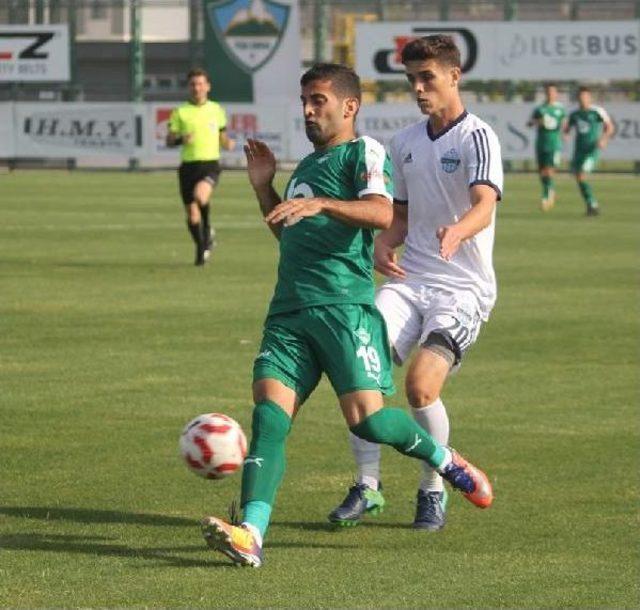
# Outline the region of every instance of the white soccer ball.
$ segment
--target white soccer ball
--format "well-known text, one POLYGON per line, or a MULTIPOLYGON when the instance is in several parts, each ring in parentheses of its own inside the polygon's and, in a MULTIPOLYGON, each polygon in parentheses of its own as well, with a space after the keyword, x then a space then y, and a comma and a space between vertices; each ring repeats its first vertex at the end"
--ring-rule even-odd
POLYGON ((218 413, 209 413, 198 416, 186 425, 180 438, 180 451, 189 469, 197 475, 210 479, 220 479, 228 476, 241 468, 247 449, 246 437, 240 425, 231 417, 218 413))

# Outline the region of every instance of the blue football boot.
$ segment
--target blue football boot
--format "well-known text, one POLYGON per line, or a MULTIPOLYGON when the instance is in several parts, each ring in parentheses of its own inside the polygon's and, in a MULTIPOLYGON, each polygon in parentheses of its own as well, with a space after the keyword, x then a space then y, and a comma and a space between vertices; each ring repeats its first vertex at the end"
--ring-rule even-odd
POLYGON ((385 501, 381 492, 382 486, 379 486, 379 490, 375 490, 365 484, 357 483, 348 489, 347 495, 341 504, 337 507, 329 514, 328 518, 331 523, 341 526, 349 527, 357 525, 365 514, 374 516, 379 514, 384 510, 385 501))
POLYGON ((440 530, 445 526, 446 518, 445 516, 448 497, 447 491, 425 491, 419 489, 417 495, 416 512, 413 527, 417 529, 422 529, 428 531, 436 531, 440 530))

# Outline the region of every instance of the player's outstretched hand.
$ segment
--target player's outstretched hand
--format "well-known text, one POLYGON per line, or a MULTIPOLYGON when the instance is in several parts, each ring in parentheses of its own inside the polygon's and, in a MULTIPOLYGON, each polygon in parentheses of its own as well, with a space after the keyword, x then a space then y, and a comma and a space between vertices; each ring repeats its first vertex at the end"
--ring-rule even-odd
POLYGON ((402 279, 406 277, 406 273, 398 264, 398 258, 395 249, 378 240, 375 240, 374 245, 374 268, 380 273, 388 277, 402 279))
POLYGON ((454 225, 450 225, 448 226, 442 226, 437 229, 436 235, 440 242, 440 249, 439 253, 442 258, 448 261, 450 261, 457 251, 462 241, 462 235, 458 228, 454 225))
POLYGON ((270 224, 275 225, 281 222, 286 226, 290 226, 301 220, 302 218, 317 215, 323 211, 323 198, 295 198, 284 201, 274 207, 269 214, 265 216, 265 221, 270 224))
POLYGON ((247 139, 244 149, 247 161, 248 176, 251 184, 255 190, 266 187, 270 185, 274 177, 276 169, 276 161, 273 153, 266 143, 253 139, 247 139))

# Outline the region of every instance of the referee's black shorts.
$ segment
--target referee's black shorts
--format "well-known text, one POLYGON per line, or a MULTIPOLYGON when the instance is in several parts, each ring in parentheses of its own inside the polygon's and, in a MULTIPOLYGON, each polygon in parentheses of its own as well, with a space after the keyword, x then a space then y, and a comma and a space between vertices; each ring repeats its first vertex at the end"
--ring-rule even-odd
POLYGON ((219 162, 215 161, 198 161, 184 162, 179 166, 178 171, 180 191, 182 199, 184 205, 188 205, 193 202, 193 197, 194 189, 197 183, 203 180, 207 181, 213 186, 217 184, 221 170, 219 162))

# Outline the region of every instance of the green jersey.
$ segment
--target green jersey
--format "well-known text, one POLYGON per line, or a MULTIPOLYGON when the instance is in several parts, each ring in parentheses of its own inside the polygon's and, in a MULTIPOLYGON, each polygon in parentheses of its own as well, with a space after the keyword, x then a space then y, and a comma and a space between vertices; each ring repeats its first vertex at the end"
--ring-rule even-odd
MULTIPOLYGON (((280 237, 280 258, 277 283, 269 311, 270 315, 321 305, 349 303, 374 304, 373 259, 373 230, 349 225, 326 214, 318 214, 283 227, 280 237)), ((285 199, 320 197, 346 201, 356 200, 368 194, 382 195, 392 201, 393 189, 390 160, 381 144, 365 136, 322 151, 316 151, 302 160, 293 172, 285 191, 285 199)))
POLYGON ((586 109, 578 109, 573 111, 569 117, 569 127, 575 127, 576 131, 575 147, 574 154, 582 155, 591 153, 597 150, 597 145, 601 135, 603 124, 610 121, 607 113, 603 108, 596 106, 592 106, 586 109))
POLYGON ((561 150, 562 146, 561 127, 566 115, 566 111, 562 104, 556 102, 551 104, 545 103, 540 105, 535 108, 531 118, 538 121, 536 144, 537 149, 549 152, 553 152, 561 150))

